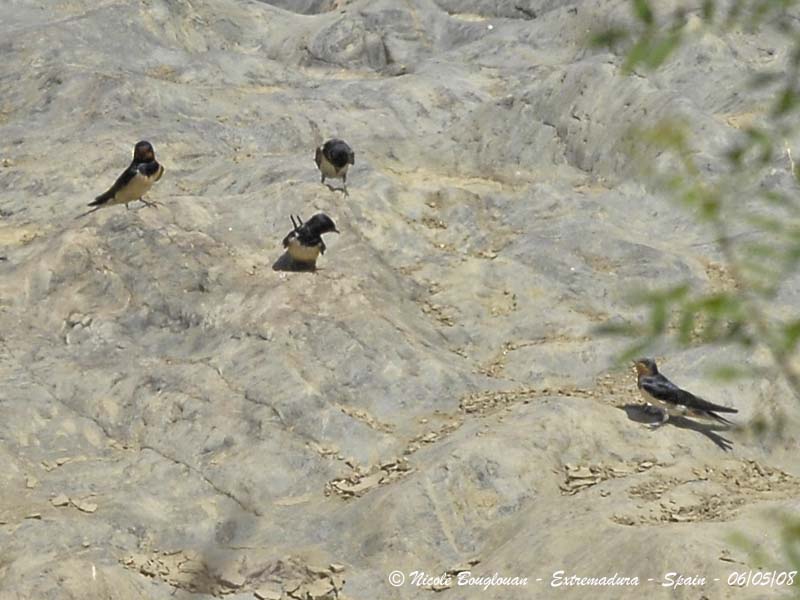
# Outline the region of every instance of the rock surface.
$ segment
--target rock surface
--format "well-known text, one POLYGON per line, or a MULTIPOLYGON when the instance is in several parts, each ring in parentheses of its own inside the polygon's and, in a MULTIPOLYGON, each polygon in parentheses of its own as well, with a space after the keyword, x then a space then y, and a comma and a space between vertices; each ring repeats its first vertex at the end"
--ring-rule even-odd
MULTIPOLYGON (((782 438, 764 441, 736 431, 717 433, 682 422, 649 432, 630 371, 609 368, 621 343, 592 333, 597 324, 634 316, 629 291, 687 278, 700 288, 731 285, 706 231, 647 186, 627 153, 630 125, 676 113, 688 116, 702 134, 697 156, 712 173, 720 170, 719 154, 741 123, 764 112, 766 92, 741 90, 742 75, 788 59, 772 31, 704 36, 658 74, 624 76, 619 55, 586 49, 590 29, 626 16, 626 4, 606 1, 369 0, 66 2, 14 2, 0 21, 0 434, 0 598, 15 598, 386 598, 487 598, 552 597, 551 574, 640 577, 639 588, 593 588, 597 598, 762 598, 762 589, 727 587, 728 574, 760 566, 730 540, 738 531, 777 551, 770 509, 797 506, 800 483, 796 405, 779 382, 752 380, 722 386, 704 377, 712 363, 758 364, 765 357, 736 350, 663 352, 666 375, 711 400, 737 406, 741 424, 758 414, 788 414, 782 438), (75 219, 123 168, 138 139, 151 140, 167 173, 150 193, 158 208, 116 207, 75 219), (318 212, 330 213, 339 227, 315 274, 272 271, 292 215, 318 212), (356 149, 347 198, 322 186, 312 160, 316 144, 337 135, 356 149), (526 587, 481 586, 389 584, 389 572, 457 573, 466 569, 476 576, 528 577, 526 587), (662 588, 667 572, 708 578, 704 587, 662 588)), ((775 157, 773 185, 792 190, 786 157, 775 157)), ((800 300, 796 282, 789 282, 780 307, 792 311, 800 300)), ((558 598, 585 598, 586 588, 561 588, 558 598)))

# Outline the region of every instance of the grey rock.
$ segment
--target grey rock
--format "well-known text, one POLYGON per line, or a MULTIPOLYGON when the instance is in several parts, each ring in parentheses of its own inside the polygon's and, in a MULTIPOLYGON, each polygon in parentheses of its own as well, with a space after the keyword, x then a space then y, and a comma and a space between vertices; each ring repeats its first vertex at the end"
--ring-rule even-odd
MULTIPOLYGON (((631 126, 675 114, 687 116, 699 132, 696 158, 712 175, 722 171, 721 152, 743 124, 760 112, 767 92, 737 88, 742 73, 786 63, 787 46, 773 29, 705 37, 657 74, 622 75, 622 56, 586 48, 587 32, 596 25, 627 18, 624 4, 606 2, 444 0, 166 1, 104 5, 74 0, 49 7, 20 1, 0 19, 0 187, 0 462, 0 590, 18 598, 168 598, 250 597, 429 598, 430 589, 389 586, 389 572, 442 574, 469 566, 473 576, 529 577, 523 588, 452 587, 442 594, 465 599, 542 597, 554 571, 593 577, 618 573, 660 579, 667 570, 725 578, 730 570, 716 556, 750 559, 724 542, 734 532, 762 536, 761 508, 789 505, 798 494, 797 422, 789 417, 780 442, 669 425, 654 433, 636 421, 634 376, 610 364, 623 342, 595 334, 596 325, 638 317, 630 293, 684 280, 703 286, 731 285, 707 231, 649 184, 630 155, 631 126), (149 194, 159 208, 107 208, 78 221, 74 217, 128 162, 131 143, 150 139, 167 171, 149 194), (320 212, 332 215, 339 228, 314 273, 273 271, 290 215, 320 212), (320 185, 312 151, 323 139, 345 137, 359 156, 348 177, 349 199, 320 185), (720 450, 720 435, 734 443, 732 453, 720 450), (52 506, 61 494, 77 509, 52 506)), ((713 401, 734 404, 741 423, 759 413, 794 415, 794 404, 780 382, 763 379, 718 385, 704 376, 711 363, 762 365, 765 356, 736 349, 679 351, 664 345, 660 363, 671 379, 713 401)), ((785 162, 776 158, 772 175, 752 185, 794 190, 785 162)), ((788 280, 775 309, 793 315, 800 286, 788 280)), ((669 168, 654 148, 644 148, 638 162, 669 168)), ((726 588, 709 584, 702 594, 725 598, 726 588)), ((737 588, 737 598, 759 598, 760 590, 737 588)), ((613 597, 642 597, 640 588, 613 597)))

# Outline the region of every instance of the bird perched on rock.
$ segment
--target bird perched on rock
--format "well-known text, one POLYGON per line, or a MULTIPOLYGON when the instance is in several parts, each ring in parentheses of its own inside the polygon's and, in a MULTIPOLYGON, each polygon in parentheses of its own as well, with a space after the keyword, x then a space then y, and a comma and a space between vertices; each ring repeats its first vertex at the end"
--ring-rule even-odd
MULTIPOLYGON (((354 164, 354 153, 350 146, 344 141, 339 139, 330 139, 316 149, 315 156, 315 162, 321 173, 321 183, 325 183, 326 177, 331 178, 340 178, 343 182, 343 190, 345 195, 349 195, 346 186, 346 177, 349 166, 354 164)), ((328 185, 331 190, 335 189, 328 185)))
POLYGON ((685 416, 705 418, 711 418, 725 424, 733 424, 716 412, 737 413, 737 409, 714 404, 678 387, 659 372, 655 360, 648 358, 641 358, 634 362, 637 373, 637 385, 645 400, 661 409, 662 413, 661 421, 653 425, 654 429, 666 423, 670 416, 685 416))
POLYGON ((154 206, 156 203, 144 200, 143 196, 147 193, 154 183, 162 177, 165 168, 156 161, 154 150, 151 144, 146 141, 140 141, 134 147, 132 162, 107 191, 97 197, 88 205, 95 208, 79 216, 84 216, 101 208, 124 203, 128 209, 128 203, 138 200, 149 206, 154 206))
POLYGON ((283 245, 294 262, 314 268, 319 255, 324 254, 326 247, 321 235, 331 232, 339 233, 333 220, 327 214, 319 213, 312 216, 305 224, 298 215, 295 223, 295 217, 291 216, 293 230, 289 232, 283 240, 283 245))

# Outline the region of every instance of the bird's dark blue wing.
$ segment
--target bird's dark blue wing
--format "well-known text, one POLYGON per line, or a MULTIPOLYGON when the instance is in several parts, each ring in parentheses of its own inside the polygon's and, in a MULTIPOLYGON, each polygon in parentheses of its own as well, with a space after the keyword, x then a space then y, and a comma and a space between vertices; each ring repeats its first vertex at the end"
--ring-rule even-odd
POLYGON ((317 245, 321 243, 321 236, 317 232, 313 231, 306 224, 297 230, 297 237, 301 244, 305 246, 313 246, 317 245))
POLYGON ((136 163, 132 163, 117 179, 111 187, 104 193, 96 197, 94 201, 89 204, 89 206, 96 206, 104 204, 113 198, 119 190, 124 188, 134 178, 138 171, 136 163))
POLYGON ((688 392, 681 390, 686 397, 682 402, 689 408, 706 412, 719 411, 719 412, 738 413, 737 409, 720 405, 707 401, 688 392))
POLYGON ((690 409, 707 412, 712 411, 729 412, 734 413, 739 411, 736 409, 715 404, 707 401, 689 392, 678 387, 661 375, 650 377, 643 377, 641 381, 641 387, 648 393, 655 398, 670 403, 683 405, 690 409))
POLYGON ((674 404, 681 403, 681 394, 682 390, 663 377, 647 376, 641 378, 640 385, 642 389, 655 399, 674 404))

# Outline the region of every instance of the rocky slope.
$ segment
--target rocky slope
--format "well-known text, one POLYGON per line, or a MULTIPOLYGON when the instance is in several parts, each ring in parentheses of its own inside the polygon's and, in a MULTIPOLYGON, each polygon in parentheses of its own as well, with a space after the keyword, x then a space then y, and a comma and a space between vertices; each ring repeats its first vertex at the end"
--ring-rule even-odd
MULTIPOLYGON (((713 173, 720 151, 742 123, 764 111, 766 92, 741 90, 742 75, 788 59, 773 31, 704 36, 657 74, 622 75, 620 56, 586 48, 590 29, 627 16, 627 3, 547 0, 287 0, 271 2, 224 0, 66 1, 48 6, 20 0, 4 10, 0 31, 0 431, 0 598, 16 598, 432 598, 433 590, 410 583, 410 574, 468 568, 475 574, 529 577, 524 587, 453 586, 437 595, 443 599, 586 597, 587 588, 551 588, 551 574, 640 577, 640 587, 591 589, 597 598, 763 598, 763 589, 727 587, 729 573, 759 567, 730 537, 743 532, 774 554, 779 546, 770 510, 796 507, 800 486, 796 405, 779 382, 751 380, 721 386, 704 375, 711 364, 763 362, 738 350, 661 351, 665 374, 711 400, 737 406, 742 424, 757 414, 788 414, 783 438, 763 440, 740 432, 716 432, 679 421, 654 432, 645 428, 632 373, 611 366, 620 342, 594 334, 597 324, 634 316, 629 291, 684 279, 716 289, 731 284, 706 230, 647 186, 627 152, 630 126, 639 120, 686 114, 701 132, 698 157, 713 173), (151 140, 167 173, 150 193, 158 208, 116 207, 75 219, 123 168, 138 139, 151 140), (307 217, 319 210, 329 213, 340 226, 315 274, 273 271, 292 213, 307 217), (357 151, 347 198, 322 186, 312 160, 314 146, 333 135, 346 138, 357 151), (708 578, 705 587, 662 588, 667 572, 708 578), (392 588, 387 577, 395 569, 407 575, 406 584, 392 588)), ((771 184, 794 192, 785 157, 776 157, 771 184)), ((786 311, 798 306, 798 285, 784 293, 786 311)))

